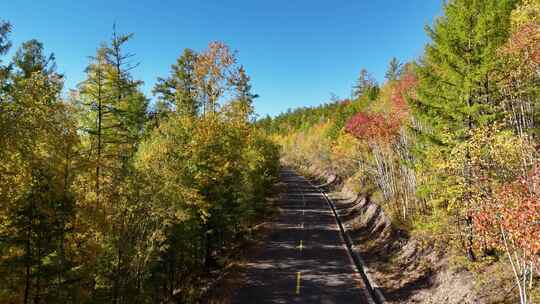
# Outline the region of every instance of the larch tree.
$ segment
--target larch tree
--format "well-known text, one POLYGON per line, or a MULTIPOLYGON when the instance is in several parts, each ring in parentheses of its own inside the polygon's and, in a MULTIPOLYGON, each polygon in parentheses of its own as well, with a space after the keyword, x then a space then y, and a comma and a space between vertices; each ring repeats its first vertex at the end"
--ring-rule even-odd
MULTIPOLYGON (((96 206, 100 206, 101 191, 104 183, 103 178, 107 181, 118 176, 126 167, 126 163, 132 156, 136 149, 136 144, 141 138, 146 117, 147 98, 138 90, 142 82, 132 79, 130 72, 134 67, 129 61, 132 55, 123 53, 122 48, 132 35, 119 35, 114 33, 110 46, 102 45, 97 51, 86 71, 87 77, 79 86, 80 103, 82 115, 82 127, 88 136, 88 152, 95 168, 95 184, 96 206), (102 171, 106 166, 107 172, 102 171)), ((114 183, 104 182, 109 187, 114 186, 114 183)))
POLYGON ((112 129, 117 123, 113 121, 112 114, 111 107, 108 107, 111 97, 111 92, 107 90, 106 77, 106 70, 108 66, 106 62, 106 48, 103 46, 97 50, 96 56, 91 57, 91 63, 86 69, 87 78, 79 85, 78 99, 81 117, 80 122, 81 128, 87 135, 86 154, 91 161, 95 170, 94 183, 95 206, 90 207, 96 211, 101 207, 101 189, 106 146, 105 141, 112 129))
POLYGON ((352 93, 354 99, 366 98, 368 100, 374 100, 377 96, 379 89, 376 81, 374 77, 364 68, 360 72, 360 73, 355 85, 353 87, 353 95, 352 93))
POLYGON ((236 77, 233 82, 235 89, 233 104, 238 108, 235 112, 241 115, 243 121, 248 122, 252 116, 254 112, 254 108, 253 103, 254 99, 260 97, 256 94, 252 93, 252 86, 250 82, 250 78, 247 74, 243 66, 241 66, 238 70, 236 77))
MULTIPOLYGON (((417 70, 420 81, 417 89, 418 97, 412 103, 417 118, 429 127, 430 132, 422 132, 424 137, 440 144, 444 147, 451 147, 457 143, 465 141, 473 129, 494 121, 498 115, 496 85, 498 80, 492 74, 500 65, 501 61, 496 51, 508 39, 511 12, 517 1, 513 0, 496 1, 492 0, 469 1, 465 0, 455 0, 447 3, 444 7, 444 15, 436 20, 433 27, 428 27, 427 31, 432 41, 426 47, 425 54, 417 70)), ((459 199, 462 203, 459 221, 465 221, 466 238, 464 246, 470 259, 474 260, 473 244, 474 238, 470 213, 471 203, 471 194, 468 185, 474 182, 469 163, 466 159, 463 168, 463 191, 459 199)))
POLYGON ((133 79, 130 72, 137 66, 131 62, 133 55, 123 50, 132 35, 119 35, 114 30, 110 45, 103 44, 97 51, 86 71, 87 77, 79 86, 79 104, 82 128, 85 132, 83 139, 84 152, 87 158, 87 168, 93 168, 84 173, 79 180, 79 196, 83 207, 87 209, 85 222, 89 224, 90 230, 103 240, 95 245, 102 247, 95 257, 95 262, 105 266, 93 269, 95 275, 102 283, 95 293, 96 297, 107 296, 115 303, 125 303, 140 293, 135 282, 141 279, 141 272, 134 271, 134 267, 140 267, 136 249, 140 244, 136 235, 145 236, 139 229, 147 217, 135 218, 133 212, 142 212, 142 202, 136 185, 138 176, 133 166, 133 160, 144 132, 146 117, 147 99, 139 89, 142 82, 133 79), (93 181, 93 187, 87 187, 88 181, 93 181))
MULTIPOLYGON (((11 47, 11 42, 8 37, 8 36, 11 31, 11 24, 4 21, 0 21, 0 57, 5 55, 11 47)), ((0 58, 0 92, 4 92, 5 87, 5 82, 7 79, 9 72, 9 66, 4 66, 0 58)), ((4 98, 0 95, 0 101, 4 98)))
POLYGON ((44 56, 43 44, 37 40, 33 39, 23 43, 21 47, 17 50, 12 62, 17 68, 16 77, 27 78, 31 77, 31 74, 35 72, 42 72, 45 74, 52 74, 56 71, 55 57, 52 53, 48 56, 44 56))
POLYGON ((170 76, 167 78, 159 78, 152 92, 158 97, 158 102, 162 104, 162 112, 169 110, 175 111, 182 114, 193 116, 197 116, 201 110, 202 105, 198 99, 196 87, 194 66, 197 59, 197 53, 190 49, 185 49, 180 57, 178 58, 176 63, 171 66, 170 76))
POLYGON ((398 58, 393 57, 389 62, 387 71, 385 74, 385 78, 389 81, 394 81, 400 78, 401 75, 403 70, 403 64, 399 62, 398 58))
POLYGON ((132 63, 133 54, 124 51, 125 45, 133 36, 133 34, 120 34, 116 32, 116 27, 114 27, 113 34, 110 45, 106 50, 105 60, 111 68, 107 79, 113 92, 114 105, 111 109, 114 115, 118 117, 119 123, 119 136, 122 137, 125 145, 123 153, 120 157, 125 160, 131 158, 136 148, 136 143, 140 140, 146 118, 146 110, 149 102, 139 89, 143 82, 132 78, 131 71, 137 67, 139 63, 132 63))

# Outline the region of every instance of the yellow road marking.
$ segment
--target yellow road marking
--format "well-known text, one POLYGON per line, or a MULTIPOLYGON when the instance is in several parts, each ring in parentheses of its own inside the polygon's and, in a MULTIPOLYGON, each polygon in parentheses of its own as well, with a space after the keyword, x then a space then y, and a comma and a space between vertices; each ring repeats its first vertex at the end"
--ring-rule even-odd
POLYGON ((300 288, 301 276, 301 272, 297 272, 296 279, 296 292, 295 290, 296 295, 299 295, 300 293, 300 288))

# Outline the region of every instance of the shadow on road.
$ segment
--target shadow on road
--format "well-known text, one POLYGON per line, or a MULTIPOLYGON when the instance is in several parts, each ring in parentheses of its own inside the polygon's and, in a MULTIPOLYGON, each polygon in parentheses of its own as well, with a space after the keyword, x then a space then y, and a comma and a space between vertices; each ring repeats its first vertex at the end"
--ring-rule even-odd
POLYGON ((230 291, 231 299, 223 299, 223 303, 229 302, 238 303, 367 303, 364 286, 353 265, 340 234, 332 213, 323 196, 302 177, 289 170, 284 170, 281 174, 281 179, 287 186, 286 197, 279 203, 280 215, 273 221, 271 232, 256 254, 249 257, 242 272, 243 282, 242 286, 230 291))

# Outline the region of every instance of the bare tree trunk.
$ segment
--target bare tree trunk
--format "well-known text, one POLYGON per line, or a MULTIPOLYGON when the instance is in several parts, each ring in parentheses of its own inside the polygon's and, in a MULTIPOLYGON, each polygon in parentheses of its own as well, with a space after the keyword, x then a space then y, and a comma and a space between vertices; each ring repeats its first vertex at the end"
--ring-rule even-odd
POLYGON ((41 280, 40 282, 41 274, 41 240, 38 241, 37 252, 37 267, 36 286, 34 294, 34 304, 39 304, 40 300, 41 286, 41 280))
MULTIPOLYGON (((465 182, 466 186, 465 194, 466 212, 465 221, 467 237, 466 238, 466 248, 467 256, 470 261, 475 261, 476 258, 473 247, 474 243, 474 235, 472 217, 470 214, 471 202, 472 173, 471 157, 470 152, 468 145, 467 144, 466 149, 464 169, 465 182)), ((469 134, 473 129, 473 124, 471 115, 469 114, 467 118, 467 127, 469 134)), ((470 109, 472 106, 472 97, 467 98, 467 107, 470 109)), ((468 134, 466 138, 470 138, 468 134)))
POLYGON ((32 225, 32 221, 31 217, 29 217, 27 234, 26 245, 25 244, 26 250, 26 258, 25 269, 26 267, 25 274, 25 283, 24 300, 24 304, 27 304, 29 299, 31 286, 31 260, 30 262, 31 256, 31 235, 32 231, 31 229, 32 225))
POLYGON ((527 264, 524 257, 520 258, 516 250, 513 250, 514 247, 510 245, 508 241, 508 237, 503 227, 501 225, 500 229, 506 253, 508 257, 514 276, 519 291, 520 301, 521 304, 525 304, 529 303, 527 293, 527 280, 529 277, 529 271, 532 277, 532 264, 527 264), (515 257, 511 254, 514 253, 515 257))
POLYGON ((103 115, 102 92, 102 87, 103 83, 101 66, 101 62, 99 62, 100 65, 98 71, 98 82, 97 86, 98 86, 97 98, 98 108, 97 129, 97 133, 98 145, 97 149, 96 172, 96 208, 99 209, 100 205, 100 171, 101 167, 102 145, 102 125, 103 115))

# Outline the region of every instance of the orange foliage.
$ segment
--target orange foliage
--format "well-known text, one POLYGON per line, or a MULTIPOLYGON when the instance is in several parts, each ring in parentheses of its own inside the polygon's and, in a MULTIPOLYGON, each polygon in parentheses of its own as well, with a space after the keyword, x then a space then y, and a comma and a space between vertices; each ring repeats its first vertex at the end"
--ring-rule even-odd
POLYGON ((418 79, 415 75, 411 73, 406 73, 397 83, 393 89, 391 98, 392 102, 393 110, 400 119, 405 120, 409 115, 409 108, 406 99, 407 95, 414 95, 414 89, 418 83, 418 79))
POLYGON ((378 113, 369 113, 359 112, 348 121, 345 127, 346 132, 352 135, 358 139, 368 141, 380 139, 392 139, 397 133, 400 126, 399 120, 394 117, 387 117, 378 113))
POLYGON ((538 256, 540 253, 540 167, 536 167, 529 175, 511 183, 506 184, 500 187, 496 193, 494 199, 483 203, 474 215, 475 228, 484 236, 488 245, 497 248, 503 248, 500 235, 503 231, 513 243, 515 247, 519 248, 532 260, 538 262, 538 256))
POLYGON ((525 56, 527 60, 530 60, 536 64, 540 64, 540 34, 538 25, 533 23, 531 24, 527 24, 523 26, 518 30, 514 33, 505 46, 502 50, 504 54, 515 56, 525 56))
POLYGON ((391 100, 391 107, 388 114, 359 112, 348 121, 345 127, 346 132, 361 140, 371 141, 380 139, 390 141, 397 136, 403 124, 408 120, 410 113, 406 99, 409 94, 414 94, 414 89, 417 83, 417 77, 411 73, 407 73, 396 84, 392 91, 391 100))

